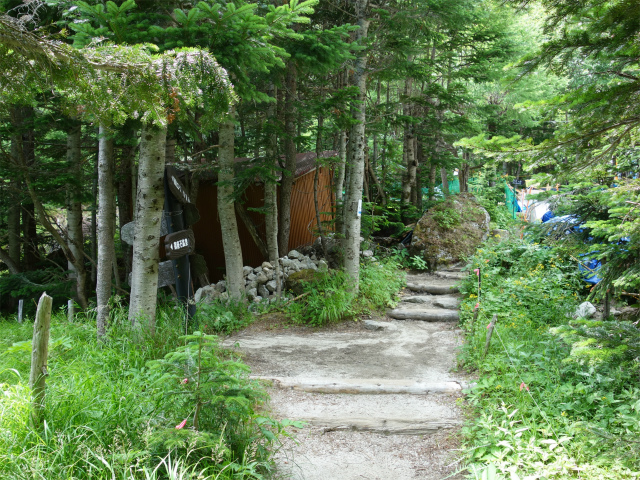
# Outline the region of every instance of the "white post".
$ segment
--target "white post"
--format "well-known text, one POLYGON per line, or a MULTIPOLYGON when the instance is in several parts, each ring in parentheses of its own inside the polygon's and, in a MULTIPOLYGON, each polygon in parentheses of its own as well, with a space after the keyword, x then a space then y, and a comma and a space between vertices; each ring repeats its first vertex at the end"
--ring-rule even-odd
POLYGON ((75 303, 73 299, 69 299, 68 302, 68 312, 67 310, 68 317, 68 321, 70 322, 74 320, 75 316, 75 303))
POLYGON ((24 300, 22 299, 20 299, 18 305, 18 322, 21 323, 22 323, 23 319, 23 310, 24 300))
POLYGON ((52 304, 52 298, 45 293, 43 293, 39 301, 34 324, 34 328, 32 342, 32 348, 31 367, 29 380, 29 384, 32 391, 32 411, 31 418, 34 425, 39 425, 44 407, 47 367, 48 348, 51 316, 52 304))

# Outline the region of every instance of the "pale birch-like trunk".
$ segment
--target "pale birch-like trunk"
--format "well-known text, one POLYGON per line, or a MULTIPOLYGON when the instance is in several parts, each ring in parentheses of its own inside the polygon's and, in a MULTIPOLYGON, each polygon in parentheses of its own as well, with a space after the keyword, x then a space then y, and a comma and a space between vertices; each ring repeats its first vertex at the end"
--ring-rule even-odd
POLYGON ((144 125, 141 132, 141 137, 138 174, 138 180, 134 218, 135 222, 129 319, 134 326, 140 326, 141 322, 148 322, 149 331, 154 334, 158 283, 159 244, 161 221, 164 202, 164 182, 166 127, 159 128, 149 125, 144 125))
MULTIPOLYGON (((266 157, 271 178, 266 180, 264 184, 265 194, 264 204, 265 208, 265 223, 268 257, 270 263, 275 267, 276 273, 276 282, 277 286, 276 293, 278 299, 281 295, 281 287, 278 239, 278 216, 277 193, 277 184, 276 180, 277 172, 277 134, 272 126, 268 125, 269 128, 266 149, 266 157)), ((267 116, 270 122, 274 121, 277 116, 277 102, 271 102, 268 107, 267 116)), ((277 87, 272 84, 270 93, 273 98, 277 98, 277 87)))
POLYGON ((82 174, 81 135, 81 125, 78 121, 67 133, 67 164, 71 175, 76 182, 67 186, 67 232, 69 248, 73 254, 75 261, 68 261, 68 268, 76 284, 76 299, 81 308, 86 309, 88 305, 86 294, 86 278, 87 274, 84 261, 84 245, 82 205, 78 198, 78 186, 83 184, 82 174))
POLYGON ((115 202, 114 179, 114 153, 113 140, 110 136, 110 132, 101 124, 99 131, 98 176, 99 190, 97 220, 97 230, 98 252, 96 293, 97 297, 97 336, 101 340, 106 333, 106 329, 109 313, 109 302, 112 292, 111 283, 112 269, 114 264, 115 250, 114 240, 115 228, 115 202))
MULTIPOLYGON (((353 292, 357 293, 359 289, 359 267, 361 220, 360 210, 365 162, 365 129, 366 113, 365 109, 367 72, 367 51, 360 51, 357 55, 354 68, 354 84, 358 89, 358 103, 352 107, 352 115, 356 123, 351 127, 350 138, 350 169, 348 193, 345 199, 344 212, 345 217, 344 266, 346 274, 351 278, 351 287, 353 292)), ((366 17, 368 0, 357 0, 356 5, 357 24, 359 28, 356 34, 356 42, 361 43, 366 39, 370 22, 366 17)))
POLYGON ((234 189, 233 185, 235 156, 234 140, 234 131, 235 107, 231 105, 227 118, 220 127, 219 136, 219 162, 220 170, 218 174, 217 196, 218 200, 218 213, 221 225, 226 274, 226 286, 231 298, 240 299, 244 291, 243 262, 233 197, 234 189))
POLYGON ((281 182, 279 217, 279 251, 284 254, 288 252, 291 221, 291 199, 296 167, 296 154, 297 154, 295 141, 296 131, 296 121, 297 117, 296 112, 295 103, 297 92, 297 72, 295 63, 289 60, 285 81, 285 94, 284 111, 285 133, 284 144, 285 166, 281 182))
POLYGON ((347 154, 347 135, 346 131, 341 131, 339 134, 339 158, 338 169, 336 174, 335 185, 336 207, 336 232, 342 236, 344 236, 344 224, 343 209, 344 197, 343 193, 345 184, 346 160, 347 154))

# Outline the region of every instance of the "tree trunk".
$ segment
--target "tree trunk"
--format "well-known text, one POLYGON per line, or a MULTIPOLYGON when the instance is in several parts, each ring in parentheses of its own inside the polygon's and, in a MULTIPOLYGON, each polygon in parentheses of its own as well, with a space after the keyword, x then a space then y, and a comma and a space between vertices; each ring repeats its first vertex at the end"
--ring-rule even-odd
POLYGON ((0 249, 0 260, 6 265, 8 269, 10 274, 15 275, 21 273, 19 265, 12 259, 8 252, 1 248, 0 249))
POLYGON ((162 213, 164 202, 164 182, 166 127, 159 128, 148 125, 144 125, 141 132, 141 137, 136 200, 134 215, 135 226, 134 231, 133 257, 129 319, 134 326, 140 326, 142 321, 147 321, 150 332, 154 334, 158 283, 159 239, 162 213))
POLYGON ((219 167, 217 191, 218 199, 218 211, 222 232, 223 247, 225 260, 227 290, 231 298, 240 299, 244 291, 243 262, 233 198, 234 189, 233 185, 235 156, 234 140, 234 132, 235 106, 230 106, 228 117, 220 127, 219 138, 219 167))
MULTIPOLYGON (((345 199, 345 217, 344 266, 346 274, 351 278, 351 290, 357 294, 359 287, 359 269, 362 191, 365 161, 365 127, 366 115, 365 104, 367 73, 367 51, 358 52, 354 67, 354 84, 358 89, 358 96, 357 101, 352 108, 352 115, 356 123, 351 127, 350 138, 350 169, 348 193, 345 199)), ((368 33, 369 22, 367 18, 368 0, 357 0, 356 4, 357 24, 359 28, 356 32, 355 39, 357 43, 362 44, 368 33)))
MULTIPOLYGON (((35 114, 33 107, 27 107, 21 106, 13 109, 11 113, 13 126, 17 128, 18 132, 16 136, 18 145, 17 150, 18 156, 14 159, 27 171, 34 167, 36 162, 35 155, 35 134, 33 125, 35 114)), ((35 212, 36 208, 30 197, 22 201, 22 228, 23 268, 28 271, 35 269, 36 264, 39 259, 35 212)))
MULTIPOLYGON (((411 191, 412 185, 415 185, 415 177, 416 173, 415 164, 414 133, 413 124, 407 120, 404 125, 404 143, 405 175, 403 175, 402 194, 402 204, 407 206, 411 201, 411 191)), ((412 91, 412 79, 409 78, 405 80, 404 93, 405 97, 411 97, 412 91)), ((403 110, 404 116, 411 116, 412 112, 411 106, 407 98, 404 105, 403 110)))
POLYGON ((318 118, 316 145, 316 156, 314 177, 313 186, 313 194, 314 206, 318 231, 320 238, 323 255, 326 259, 328 257, 327 252, 324 231, 322 224, 318 198, 318 192, 319 174, 321 166, 320 163, 320 157, 322 150, 322 137, 324 121, 324 117, 321 113, 318 118))
MULTIPOLYGON (((136 150, 135 130, 129 125, 125 125, 122 131, 122 135, 124 138, 123 144, 120 145, 116 179, 117 187, 119 228, 132 221, 133 187, 133 179, 132 168, 134 164, 135 148, 136 150)), ((131 271, 132 253, 132 246, 121 240, 121 249, 123 253, 123 257, 125 270, 125 277, 126 279, 131 271)))
POLYGON ((428 190, 429 188, 428 201, 433 201, 434 200, 436 181, 437 168, 433 160, 430 162, 429 179, 429 183, 428 190))
POLYGON ((109 302, 112 292, 111 281, 112 269, 114 264, 115 248, 114 244, 115 224, 114 167, 114 160, 113 141, 108 130, 101 125, 99 131, 98 177, 99 189, 97 220, 98 255, 96 292, 97 296, 97 335, 99 340, 105 336, 109 313, 109 302))
MULTIPOLYGON (((19 190, 19 182, 14 180, 9 180, 9 203, 7 211, 7 217, 8 255, 12 262, 19 268, 21 256, 20 213, 20 200, 16 194, 19 190)), ((17 159, 20 154, 20 140, 17 135, 11 135, 11 157, 15 163, 19 163, 17 159)))
POLYGON ((468 192, 468 182, 470 170, 470 166, 467 162, 469 157, 467 152, 463 153, 463 157, 466 161, 461 164, 459 171, 459 175, 460 193, 464 193, 468 192))
POLYGON ((346 131, 341 131, 339 134, 339 157, 338 170, 336 174, 335 186, 336 208, 336 233, 344 236, 344 227, 343 208, 344 198, 343 194, 345 185, 346 159, 347 153, 346 145, 347 139, 347 135, 346 131))
POLYGON ((443 193, 445 197, 449 196, 450 194, 448 182, 447 171, 445 167, 441 167, 441 172, 440 170, 441 175, 442 187, 443 193))
POLYGON ((97 280, 97 253, 98 249, 97 242, 97 217, 98 185, 98 160, 96 156, 93 173, 92 184, 92 196, 91 219, 91 225, 90 229, 91 235, 91 280, 93 285, 95 285, 97 280))
MULTIPOLYGON (((265 209, 265 219, 266 237, 269 263, 270 261, 276 270, 276 282, 277 286, 276 293, 278 299, 281 295, 281 286, 279 256, 278 241, 278 231, 277 178, 278 167, 277 160, 277 133, 275 122, 277 115, 277 101, 269 104, 267 113, 268 121, 266 126, 267 134, 266 157, 271 178, 266 179, 264 183, 265 195, 264 203, 265 209)), ((277 88, 274 84, 270 84, 270 93, 273 98, 277 100, 277 88)))
POLYGON ((282 177, 281 184, 281 190, 279 210, 279 251, 284 254, 288 252, 291 220, 291 199, 296 167, 296 147, 295 143, 296 129, 296 112, 295 103, 297 91, 297 72, 295 63, 289 60, 285 81, 285 103, 284 107, 285 135, 284 141, 285 159, 285 170, 282 177))
POLYGON ((84 245, 82 204, 79 198, 81 193, 80 189, 83 184, 82 171, 81 138, 81 124, 77 121, 68 132, 67 139, 67 165, 74 182, 67 186, 67 232, 69 247, 73 254, 75 262, 68 261, 68 268, 71 273, 71 277, 75 279, 76 287, 76 300, 82 309, 89 307, 86 293, 86 271, 84 259, 84 245))

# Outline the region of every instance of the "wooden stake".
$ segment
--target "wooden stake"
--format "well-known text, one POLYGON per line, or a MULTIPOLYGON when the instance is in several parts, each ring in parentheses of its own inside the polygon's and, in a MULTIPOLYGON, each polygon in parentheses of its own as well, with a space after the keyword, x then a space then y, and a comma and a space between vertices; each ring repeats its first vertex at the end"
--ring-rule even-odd
POLYGON ((49 341, 50 325, 52 305, 52 298, 45 293, 43 293, 39 300, 37 309, 32 342, 32 349, 31 368, 29 382, 30 387, 32 391, 32 411, 31 418, 34 425, 39 425, 41 422, 41 417, 44 406, 47 369, 48 345, 49 341))
POLYGON ((484 358, 487 355, 491 340, 493 331, 497 320, 497 314, 494 314, 492 319, 489 325, 488 326, 488 331, 487 331, 485 347, 484 352, 484 358))
POLYGON ((605 295, 603 309, 603 320, 607 320, 610 315, 611 294, 610 293, 608 289, 605 295))
POLYGON ((68 321, 71 322, 74 320, 75 316, 75 304, 74 300, 70 299, 68 301, 68 321))
POLYGON ((20 299, 18 305, 18 322, 21 323, 22 323, 23 319, 23 312, 24 300, 22 299, 20 299))

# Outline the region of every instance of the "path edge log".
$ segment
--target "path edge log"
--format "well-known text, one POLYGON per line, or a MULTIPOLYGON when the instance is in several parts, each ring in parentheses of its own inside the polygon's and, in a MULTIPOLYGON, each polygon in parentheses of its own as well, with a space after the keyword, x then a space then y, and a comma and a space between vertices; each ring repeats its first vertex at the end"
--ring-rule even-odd
POLYGON ((45 402, 45 398, 46 378, 48 374, 47 369, 48 346, 49 342, 52 305, 52 297, 48 296, 45 291, 39 299, 34 326, 32 342, 32 347, 31 368, 30 372, 29 383, 32 393, 32 409, 31 418, 34 425, 38 425, 41 421, 41 417, 45 402))

